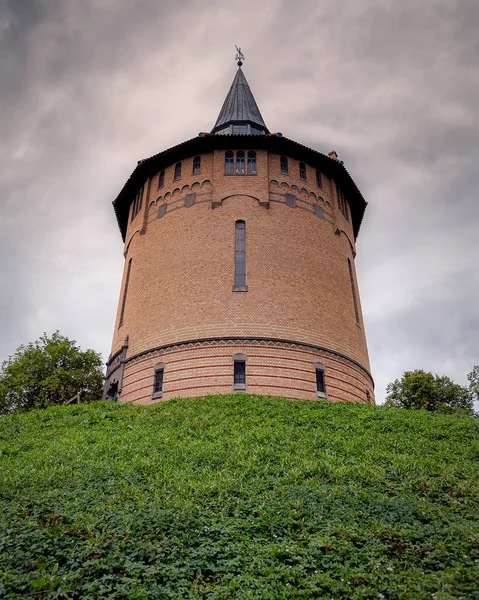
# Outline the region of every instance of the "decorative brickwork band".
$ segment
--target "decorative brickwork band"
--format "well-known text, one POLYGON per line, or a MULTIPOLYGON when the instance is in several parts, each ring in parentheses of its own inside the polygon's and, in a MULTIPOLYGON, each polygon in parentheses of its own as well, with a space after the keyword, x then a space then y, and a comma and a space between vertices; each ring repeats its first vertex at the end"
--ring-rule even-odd
POLYGON ((325 398, 367 402, 372 401, 369 390, 373 388, 374 384, 369 372, 360 364, 346 356, 328 349, 295 341, 249 337, 215 338, 187 341, 155 348, 135 355, 125 361, 125 381, 120 401, 127 402, 149 403, 152 397, 167 399, 179 396, 197 397, 210 393, 227 393, 232 390, 246 390, 246 381, 238 381, 238 361, 244 365, 248 359, 248 392, 308 399, 325 398), (168 369, 161 395, 152 394, 152 384, 155 370, 161 360, 162 368, 168 369), (319 380, 318 369, 322 372, 319 380))

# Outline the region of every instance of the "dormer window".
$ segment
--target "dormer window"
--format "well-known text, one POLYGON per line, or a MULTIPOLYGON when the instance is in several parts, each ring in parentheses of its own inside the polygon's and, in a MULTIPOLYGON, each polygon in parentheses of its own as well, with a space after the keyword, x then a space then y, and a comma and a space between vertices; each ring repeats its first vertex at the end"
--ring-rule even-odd
POLYGON ((285 156, 281 156, 280 161, 280 172, 283 174, 288 174, 288 160, 285 156))
POLYGON ((200 156, 196 156, 193 161, 193 175, 200 174, 201 170, 201 158, 200 156))
POLYGON ((306 182, 307 178, 306 173, 306 168, 305 164, 301 162, 300 164, 299 162, 299 175, 300 179, 305 180, 306 182))
POLYGON ((181 178, 182 165, 181 162, 178 162, 175 166, 174 175, 174 179, 175 181, 181 178))

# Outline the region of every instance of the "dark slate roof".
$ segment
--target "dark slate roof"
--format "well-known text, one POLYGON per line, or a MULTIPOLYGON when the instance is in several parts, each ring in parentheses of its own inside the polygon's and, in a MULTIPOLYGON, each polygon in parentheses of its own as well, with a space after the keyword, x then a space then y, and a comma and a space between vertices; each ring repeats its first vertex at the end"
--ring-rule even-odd
POLYGON ((129 208, 136 195, 148 178, 153 176, 163 169, 181 160, 217 149, 223 150, 240 149, 250 150, 255 149, 259 150, 263 149, 276 154, 288 156, 318 169, 336 182, 346 197, 350 205, 354 235, 357 237, 367 204, 361 193, 345 167, 334 159, 285 137, 274 134, 262 135, 219 135, 203 134, 139 162, 137 166, 113 203, 114 208, 123 241, 125 240, 128 223, 129 208))
POLYGON ((255 125, 269 133, 247 81, 242 71, 241 67, 239 67, 221 110, 215 125, 211 133, 223 128, 227 125, 234 123, 247 123, 255 125))

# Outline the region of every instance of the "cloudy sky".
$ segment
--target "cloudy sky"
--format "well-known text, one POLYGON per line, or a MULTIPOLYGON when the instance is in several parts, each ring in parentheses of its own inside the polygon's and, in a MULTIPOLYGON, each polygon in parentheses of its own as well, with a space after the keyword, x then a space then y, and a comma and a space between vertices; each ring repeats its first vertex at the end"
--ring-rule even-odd
POLYGON ((358 240, 357 268, 377 399, 383 401, 386 384, 407 369, 424 368, 466 383, 466 375, 479 360, 479 195, 479 0, 296 0, 226 2, 222 0, 0 0, 0 359, 6 358, 20 345, 55 329, 108 357, 123 266, 122 245, 111 204, 139 160, 212 128, 235 73, 234 44, 241 46, 246 56, 244 70, 268 127, 319 151, 337 150, 369 204, 358 240))

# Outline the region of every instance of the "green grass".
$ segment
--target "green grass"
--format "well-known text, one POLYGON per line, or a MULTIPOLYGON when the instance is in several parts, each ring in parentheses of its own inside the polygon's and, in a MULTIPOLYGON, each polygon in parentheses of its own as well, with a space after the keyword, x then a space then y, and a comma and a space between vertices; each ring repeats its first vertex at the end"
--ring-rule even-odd
POLYGON ((300 402, 246 395, 236 395, 172 401, 151 407, 122 406, 112 403, 59 407, 0 418, 0 598, 163 599, 401 598, 414 599, 479 598, 479 427, 476 419, 342 403, 300 402))

